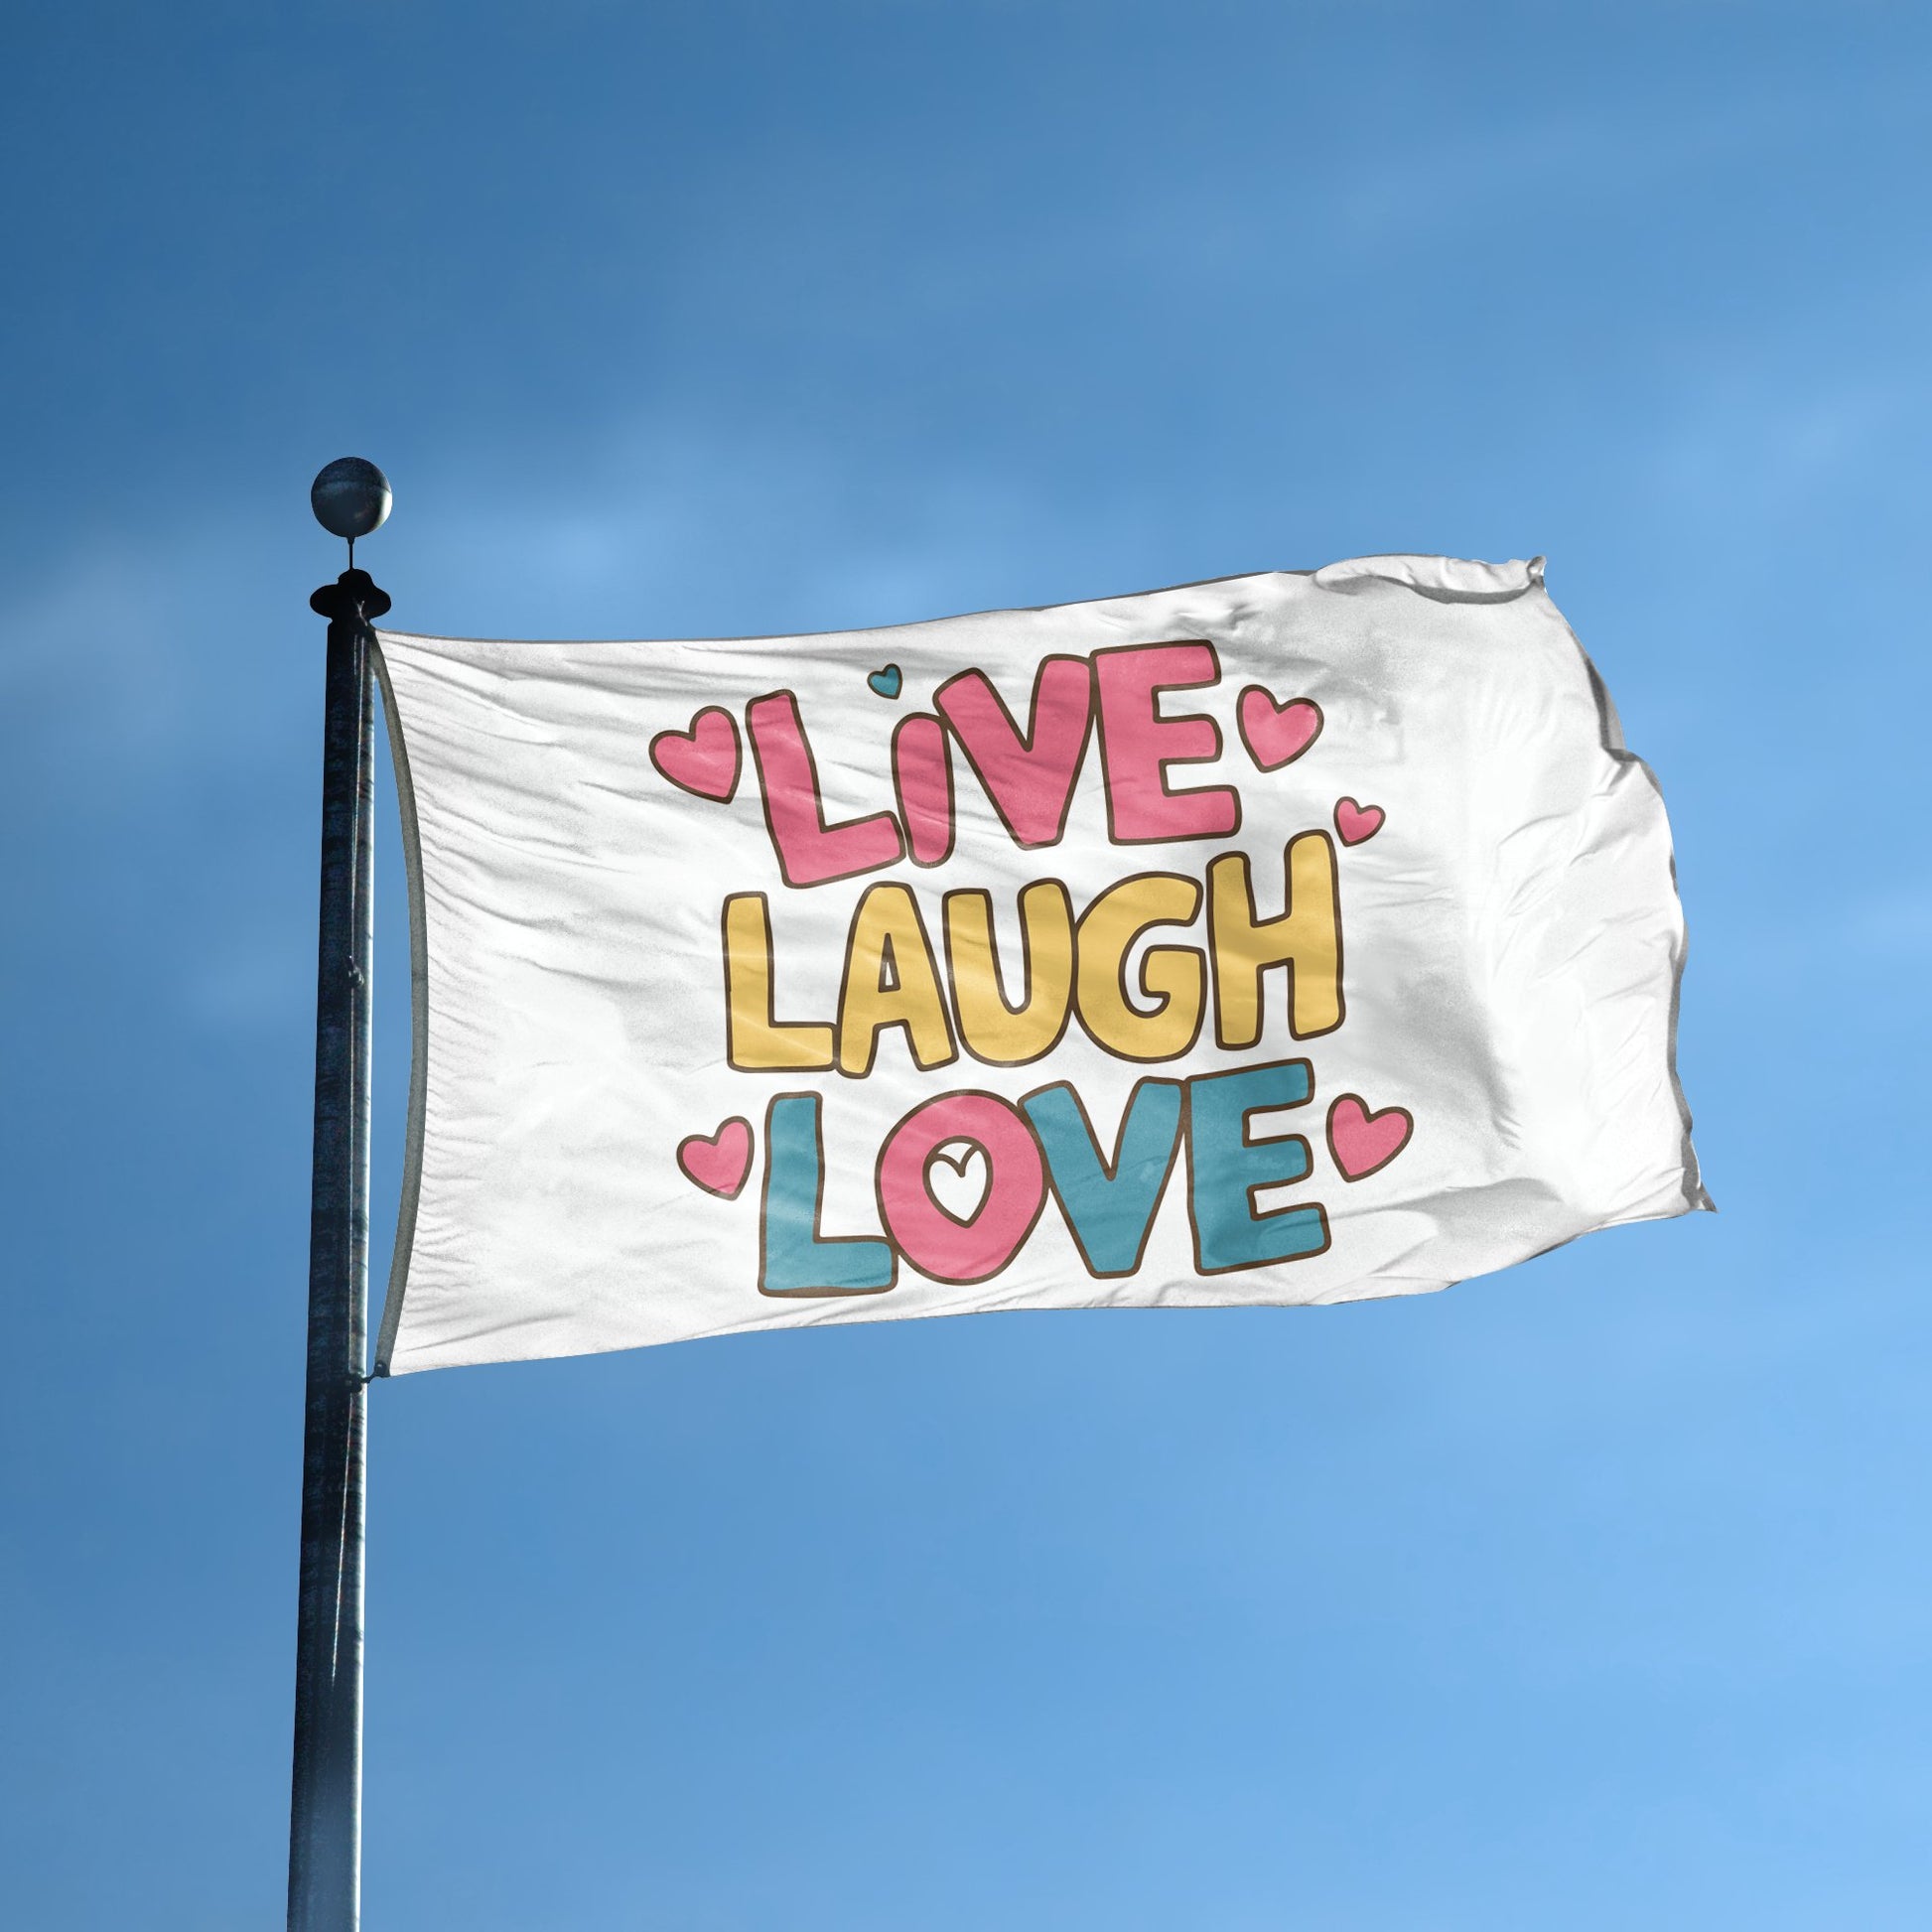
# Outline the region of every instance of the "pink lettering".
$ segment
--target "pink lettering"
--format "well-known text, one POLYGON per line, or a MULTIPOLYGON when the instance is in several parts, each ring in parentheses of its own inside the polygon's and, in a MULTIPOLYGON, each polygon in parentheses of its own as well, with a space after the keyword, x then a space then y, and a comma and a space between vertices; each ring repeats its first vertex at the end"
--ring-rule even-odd
POLYGON ((1006 1266, 1035 1225, 1045 1199, 1044 1166, 1033 1131, 1011 1103, 987 1092, 962 1091, 942 1095, 911 1110, 892 1132, 880 1153, 876 1182, 883 1220, 894 1243, 914 1267, 936 1280, 973 1284, 990 1278, 1006 1266), (987 1173, 985 1191, 970 1217, 957 1217, 935 1200, 926 1173, 944 1144, 957 1141, 969 1142, 983 1153, 987 1173))
POLYGON ((1155 703, 1163 690, 1214 685, 1221 671, 1213 647, 1204 641, 1107 648, 1093 653, 1110 831, 1114 843, 1133 844, 1226 836, 1240 826, 1240 807, 1237 791, 1222 784, 1178 790, 1168 785, 1167 765, 1213 760, 1221 752, 1220 730, 1211 718, 1196 714, 1162 719, 1155 703))
POLYGON ((937 719, 925 714, 912 714, 897 726, 893 739, 893 759, 896 788, 913 862, 924 867, 938 866, 950 856, 954 842, 953 792, 950 754, 945 729, 937 719))
POLYGON ((1061 838, 1090 727, 1092 702, 1091 679, 1085 658, 1051 654, 1042 660, 1035 676, 1029 729, 1024 738, 1001 697, 982 671, 969 669, 940 686, 934 700, 1015 842, 1023 848, 1052 845, 1061 838))
POLYGON ((858 875, 896 863, 904 853, 898 821, 888 811, 829 826, 825 822, 815 763, 792 692, 781 691, 756 699, 747 708, 748 731, 761 787, 765 819, 783 879, 788 886, 805 887, 858 875))

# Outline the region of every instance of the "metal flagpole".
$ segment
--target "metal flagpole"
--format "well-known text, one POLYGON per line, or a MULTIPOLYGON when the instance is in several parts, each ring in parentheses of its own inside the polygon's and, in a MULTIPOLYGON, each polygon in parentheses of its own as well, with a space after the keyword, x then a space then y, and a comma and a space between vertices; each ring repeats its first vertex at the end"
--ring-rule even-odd
POLYGON ((311 491, 317 520, 349 543, 349 570, 311 597, 312 609, 328 618, 308 1341, 288 1913, 289 1932, 356 1932, 359 1914, 372 904, 373 702, 370 621, 388 612, 390 600, 353 562, 353 540, 379 526, 389 512, 390 488, 380 470, 359 459, 343 459, 322 471, 311 491))

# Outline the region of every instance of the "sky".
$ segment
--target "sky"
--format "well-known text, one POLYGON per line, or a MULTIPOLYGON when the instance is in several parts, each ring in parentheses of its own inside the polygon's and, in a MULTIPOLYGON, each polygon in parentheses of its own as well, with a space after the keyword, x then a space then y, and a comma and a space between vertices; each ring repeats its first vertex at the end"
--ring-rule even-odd
MULTIPOLYGON (((0 1186, 8 1346, 0 1366, 0 1869, 21 1926, 242 1932, 282 1912, 300 1456, 323 630, 306 598, 343 565, 304 500, 314 471, 350 452, 386 468, 397 508, 359 553, 407 629, 489 635, 697 635, 854 627, 1400 550, 1550 558, 1548 580, 1665 786, 1691 933, 1680 1063, 1718 1215, 1614 1230, 1443 1295, 1330 1310, 1072 1314, 830 1328, 407 1378, 372 1391, 365 1913, 372 1932, 1109 1929, 1113 1932, 1920 1928, 1932 1912, 1932 1637, 1924 1103, 1932 902, 1924 814, 1932 263, 1925 249, 1932 15, 1909 5, 851 4, 97 6, 10 11, 0 403, 0 1186)), ((393 1211, 408 1054, 399 844, 384 817, 377 950, 377 1197, 393 1211)))

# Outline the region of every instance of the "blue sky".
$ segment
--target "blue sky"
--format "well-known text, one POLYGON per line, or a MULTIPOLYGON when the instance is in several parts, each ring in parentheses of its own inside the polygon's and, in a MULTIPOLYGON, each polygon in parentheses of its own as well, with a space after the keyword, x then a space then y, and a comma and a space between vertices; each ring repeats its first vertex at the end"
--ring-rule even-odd
MULTIPOLYGON (((1924 243, 1932 18, 1910 6, 849 5, 221 6, 16 9, 7 47, 0 730, 6 1350, 0 1418, 0 1867, 21 1925, 239 1932, 281 1911, 299 1453, 322 627, 305 599, 341 562, 305 505, 312 472, 346 451, 389 469, 399 507, 364 553, 405 627, 513 636, 789 631, 1067 599, 1386 549, 1538 553, 1671 802, 1692 935, 1681 1059, 1719 1216, 1612 1232, 1441 1297, 1334 1311, 1062 1316, 846 1328, 416 1378, 374 1391, 366 1866, 368 1924, 488 1932, 1066 1928, 1919 1928, 1932 1910, 1932 1638, 1923 1123, 1932 903, 1924 809, 1932 268, 1924 243)), ((392 1197, 406 1064, 399 863, 381 854, 379 1164, 392 1197)))

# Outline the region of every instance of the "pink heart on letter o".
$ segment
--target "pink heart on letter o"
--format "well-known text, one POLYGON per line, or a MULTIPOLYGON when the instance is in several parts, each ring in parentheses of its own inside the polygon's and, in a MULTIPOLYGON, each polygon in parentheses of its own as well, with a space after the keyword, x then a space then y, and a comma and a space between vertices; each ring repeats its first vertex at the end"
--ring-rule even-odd
POLYGON ((753 1146, 750 1124, 741 1116, 727 1120, 712 1136, 695 1135, 682 1140, 677 1150, 677 1161, 684 1173, 701 1188, 728 1200, 736 1198, 744 1185, 750 1170, 753 1146))
POLYGON ((1344 797, 1335 804, 1333 816, 1337 831, 1344 845, 1354 846, 1374 836, 1381 828, 1385 819, 1383 808, 1377 805, 1360 806, 1352 797, 1344 797))
POLYGON ((707 707, 696 714, 687 732, 666 731, 652 738, 648 757, 659 771, 674 784, 698 796, 729 803, 735 793, 741 772, 741 750, 737 723, 730 713, 718 707, 707 707))
POLYGON ((1240 733, 1258 769, 1273 770, 1300 757, 1312 744, 1322 729, 1323 715, 1312 700, 1297 699, 1281 705, 1261 686, 1251 685, 1242 692, 1237 711, 1240 733))
POLYGON ((1326 1136, 1332 1160, 1345 1180, 1352 1182, 1373 1173, 1391 1163, 1407 1144, 1415 1126, 1411 1112, 1398 1106, 1371 1113, 1360 1096, 1345 1093, 1332 1103, 1327 1115, 1326 1136))

